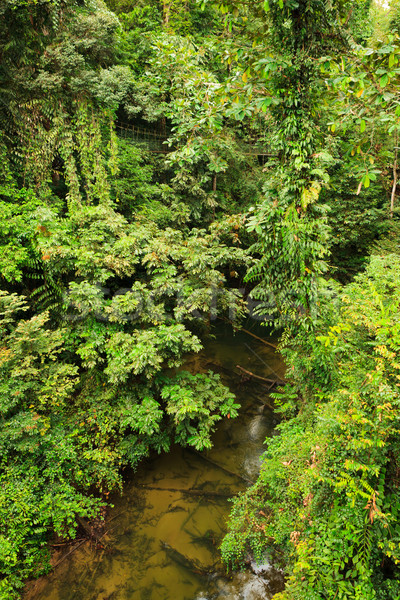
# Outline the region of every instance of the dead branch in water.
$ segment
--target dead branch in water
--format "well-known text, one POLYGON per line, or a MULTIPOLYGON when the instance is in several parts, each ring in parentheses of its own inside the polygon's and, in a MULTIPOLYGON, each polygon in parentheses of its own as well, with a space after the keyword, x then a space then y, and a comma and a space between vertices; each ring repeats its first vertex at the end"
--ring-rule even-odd
POLYGON ((239 365, 236 365, 236 368, 243 372, 249 376, 266 383, 277 385, 285 385, 286 382, 283 380, 275 380, 257 375, 245 369, 239 365))
POLYGON ((251 332, 249 330, 242 328, 240 328, 240 331, 242 331, 261 342, 266 345, 276 350, 277 349, 277 345, 267 341, 251 332))
POLYGON ((90 526, 88 522, 82 518, 77 516, 77 520, 80 525, 88 537, 88 538, 93 540, 94 541, 98 544, 104 546, 108 546, 102 542, 101 543, 101 539, 104 537, 104 533, 100 536, 95 532, 94 528, 90 526))

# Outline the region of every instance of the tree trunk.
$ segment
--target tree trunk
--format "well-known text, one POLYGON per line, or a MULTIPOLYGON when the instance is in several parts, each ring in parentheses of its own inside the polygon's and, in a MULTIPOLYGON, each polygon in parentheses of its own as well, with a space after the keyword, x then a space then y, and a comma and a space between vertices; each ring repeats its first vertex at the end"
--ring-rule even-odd
POLYGON ((398 141, 398 137, 396 134, 396 140, 395 155, 393 167, 393 183, 391 196, 390 213, 390 217, 393 218, 394 207, 395 197, 397 185, 397 171, 398 149, 397 145, 398 141))
POLYGON ((170 16, 171 2, 170 2, 163 0, 163 27, 166 28, 168 27, 169 21, 170 16))

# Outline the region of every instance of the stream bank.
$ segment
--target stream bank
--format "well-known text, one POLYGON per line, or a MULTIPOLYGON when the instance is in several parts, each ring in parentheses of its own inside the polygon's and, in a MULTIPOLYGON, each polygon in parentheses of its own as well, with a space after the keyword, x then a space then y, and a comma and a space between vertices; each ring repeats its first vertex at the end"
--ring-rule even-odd
POLYGON ((212 369, 221 374, 221 379, 234 391, 241 406, 239 418, 221 422, 213 437, 214 448, 200 454, 189 448, 174 447, 170 452, 147 461, 126 481, 122 496, 114 495, 105 531, 103 549, 90 542, 83 543, 60 563, 53 573, 28 587, 25 600, 220 600, 267 600, 283 586, 282 574, 268 565, 229 577, 220 561, 218 548, 224 535, 231 506, 229 499, 247 487, 258 475, 264 439, 273 433, 276 422, 267 393, 267 386, 262 381, 245 376, 236 369, 236 364, 264 378, 283 378, 283 364, 278 354, 270 347, 243 332, 234 333, 226 325, 216 339, 208 341, 201 353, 188 358, 185 368, 193 372, 202 372, 212 369))

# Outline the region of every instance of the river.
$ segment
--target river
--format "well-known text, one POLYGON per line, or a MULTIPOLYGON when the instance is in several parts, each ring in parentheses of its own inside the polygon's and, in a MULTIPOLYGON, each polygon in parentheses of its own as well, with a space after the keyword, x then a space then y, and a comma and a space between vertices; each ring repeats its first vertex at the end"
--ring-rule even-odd
POLYGON ((233 333, 227 326, 208 342, 200 354, 188 358, 184 368, 193 372, 216 371, 236 395, 241 407, 239 418, 222 421, 213 437, 213 449, 202 454, 175 446, 170 452, 147 461, 126 480, 122 496, 117 495, 112 498, 113 506, 108 515, 102 549, 88 541, 67 556, 69 549, 54 558, 59 564, 52 574, 28 586, 27 600, 267 600, 282 587, 282 574, 266 563, 258 573, 245 572, 228 576, 220 561, 218 548, 224 534, 231 505, 229 498, 246 488, 257 476, 265 438, 273 433, 277 420, 268 405, 269 400, 265 384, 254 379, 243 379, 236 368, 236 364, 263 377, 275 378, 283 375, 282 360, 273 349, 243 332, 233 333))

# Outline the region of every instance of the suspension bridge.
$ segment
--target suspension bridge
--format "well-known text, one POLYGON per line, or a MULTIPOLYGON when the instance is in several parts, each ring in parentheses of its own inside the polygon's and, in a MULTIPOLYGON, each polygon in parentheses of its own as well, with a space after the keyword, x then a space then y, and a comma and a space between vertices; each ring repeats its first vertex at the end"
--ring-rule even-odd
MULTIPOLYGON (((117 122, 116 127, 117 134, 120 138, 134 141, 138 145, 144 147, 147 151, 152 153, 167 154, 183 144, 170 146, 167 141, 172 133, 171 131, 162 131, 154 129, 150 129, 127 123, 117 122)), ((260 157, 261 159, 274 156, 265 145, 257 141, 247 142, 243 144, 244 154, 250 156, 260 157)))

